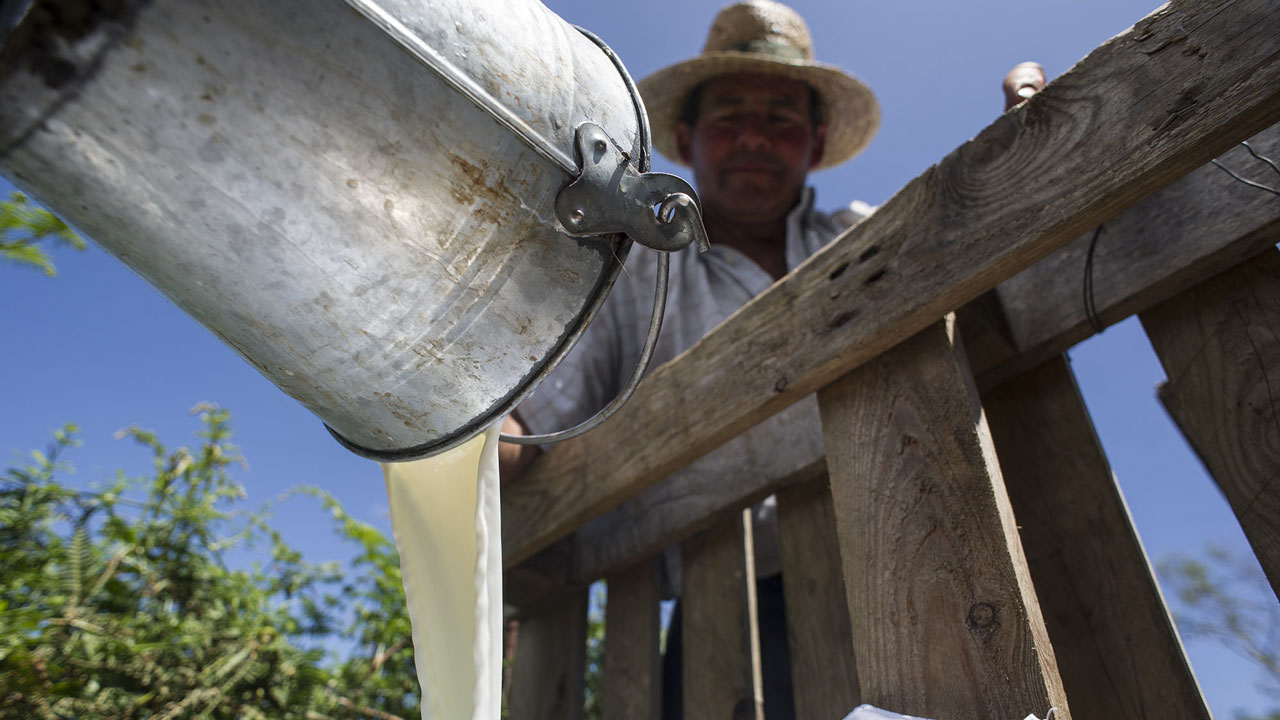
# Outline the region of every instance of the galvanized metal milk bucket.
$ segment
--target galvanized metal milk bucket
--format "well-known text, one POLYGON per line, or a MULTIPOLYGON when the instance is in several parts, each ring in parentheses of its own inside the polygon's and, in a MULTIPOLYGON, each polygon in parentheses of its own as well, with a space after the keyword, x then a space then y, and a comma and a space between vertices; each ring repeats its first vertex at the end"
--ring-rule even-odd
POLYGON ((665 251, 681 248, 702 232, 691 187, 674 177, 647 173, 648 140, 642 108, 626 73, 608 50, 533 0, 274 0, 122 0, 113 4, 49 0, 2 4, 0 27, 0 171, 103 245, 223 339, 280 388, 312 410, 352 450, 386 461, 435 454, 469 437, 512 409, 567 351, 604 298, 630 246, 629 236, 665 251))

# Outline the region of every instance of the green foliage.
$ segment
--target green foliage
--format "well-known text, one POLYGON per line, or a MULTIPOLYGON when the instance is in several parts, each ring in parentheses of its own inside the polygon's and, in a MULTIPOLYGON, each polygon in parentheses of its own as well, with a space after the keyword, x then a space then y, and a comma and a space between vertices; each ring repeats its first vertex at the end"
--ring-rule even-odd
POLYGON ((44 241, 81 250, 85 248, 85 241, 61 220, 48 211, 36 206, 21 192, 13 192, 8 201, 0 201, 0 259, 40 269, 48 276, 56 276, 56 270, 47 253, 38 244, 44 241))
MULTIPOLYGON (((1280 607, 1262 571, 1252 559, 1238 556, 1221 547, 1209 546, 1205 560, 1177 554, 1160 562, 1160 576, 1173 591, 1176 624, 1181 633, 1189 639, 1199 639, 1219 643, 1252 662, 1261 672, 1260 688, 1280 704, 1280 607)), ((1260 716, 1237 713, 1236 720, 1280 720, 1280 706, 1260 716)))
POLYGON ((63 485, 58 478, 69 469, 61 457, 77 443, 74 425, 59 431, 47 452, 33 452, 29 461, 0 475, 0 548, 7 568, 0 577, 0 718, 153 718, 280 719, 411 718, 419 714, 409 629, 394 546, 376 530, 349 517, 332 498, 318 492, 342 536, 360 548, 354 573, 344 577, 334 565, 309 565, 269 527, 267 510, 251 514, 234 508, 245 495, 228 471, 239 459, 224 410, 206 405, 195 408, 203 423, 197 449, 168 449, 151 433, 134 427, 122 432, 151 453, 154 471, 138 479, 118 474, 104 487, 81 491, 63 485), (266 569, 233 570, 225 562, 228 549, 267 540, 272 560, 266 569), (335 660, 302 639, 344 636, 354 645, 347 659, 335 660), (350 623, 336 630, 336 617, 350 623))
POLYGON ((603 581, 597 581, 591 585, 588 617, 586 659, 585 663, 584 720, 601 720, 603 716, 603 669, 605 632, 604 615, 607 599, 607 587, 603 581))

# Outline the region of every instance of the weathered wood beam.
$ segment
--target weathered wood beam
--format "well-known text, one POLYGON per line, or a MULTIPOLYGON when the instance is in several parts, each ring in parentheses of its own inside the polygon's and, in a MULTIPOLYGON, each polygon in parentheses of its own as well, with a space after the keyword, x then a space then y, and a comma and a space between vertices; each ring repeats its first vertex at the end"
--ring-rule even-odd
POLYGON ((1053 706, 1062 718, 1070 718, 1056 663, 972 377, 950 319, 937 323, 818 393, 836 528, 863 701, 910 715, 958 720, 1042 716, 1053 706))
POLYGON ((1280 598, 1280 326, 1280 251, 1272 247, 1245 263, 1139 315, 1169 380, 1160 389, 1160 398, 1226 497, 1276 594, 1280 598))
POLYGON ((607 577, 607 601, 605 609, 605 639, 602 677, 603 695, 603 717, 607 720, 657 720, 661 717, 660 626, 660 569, 661 555, 611 574, 607 577))
MULTIPOLYGON (((1234 266, 1280 240, 1280 204, 1273 195, 1239 183, 1218 168, 1206 164, 1142 202, 1104 222, 1092 260, 1092 300, 1100 323, 1105 327, 1144 310, 1234 266)), ((970 303, 961 318, 968 355, 980 387, 991 387, 1051 358, 1095 333, 1085 312, 1083 284, 1092 232, 1088 232, 1029 268, 999 285, 984 306, 970 303), (985 335, 973 330, 989 329, 985 335)), ((1270 184, 1279 184, 1272 170, 1237 145, 1217 159, 1239 174, 1270 184)), ((1250 145, 1263 156, 1280 157, 1280 125, 1275 125, 1249 139, 1250 145)))
POLYGON ((1065 358, 1060 356, 983 394, 983 404, 1024 548, 1071 709, 1075 717, 1121 720, 1207 720, 1211 717, 1167 611, 1146 556, 1065 358))
POLYGON ((741 511, 683 544, 682 633, 683 699, 685 718, 731 718, 735 720, 762 720, 761 660, 758 639, 750 513, 741 511))
POLYGON ((837 536, 835 515, 829 482, 824 471, 821 476, 812 481, 783 489, 778 494, 778 518, 783 574, 796 718, 840 718, 862 702, 837 536))
POLYGON ((654 372, 612 422, 541 457, 521 483, 503 490, 504 544, 508 568, 738 433, 873 358, 1121 210, 1280 119, 1280 7, 1268 0, 1240 0, 1230 3, 1190 0, 1165 6, 1100 47, 1023 106, 1010 112, 907 186, 877 212, 742 309, 682 356, 654 372))
POLYGON ((825 474, 825 459, 816 451, 814 456, 797 470, 779 477, 767 475, 722 479, 706 476, 681 488, 679 493, 660 492, 667 488, 656 487, 628 501, 607 516, 607 522, 591 522, 572 536, 573 560, 567 575, 568 581, 578 584, 587 583, 618 567, 623 567, 641 558, 656 554, 737 512, 759 502, 778 488, 811 481, 825 474))
POLYGON ((570 599, 520 621, 516 643, 516 657, 513 664, 509 703, 511 717, 526 720, 582 720, 584 708, 585 659, 588 601, 588 591, 584 588, 575 593, 570 599))
MULTIPOLYGON (((548 605, 560 603, 606 573, 602 572, 591 580, 580 583, 571 573, 575 565, 575 544, 573 536, 555 543, 512 568, 507 569, 504 574, 503 599, 508 621, 540 613, 548 605)), ((607 570, 612 571, 625 566, 616 564, 607 570)))

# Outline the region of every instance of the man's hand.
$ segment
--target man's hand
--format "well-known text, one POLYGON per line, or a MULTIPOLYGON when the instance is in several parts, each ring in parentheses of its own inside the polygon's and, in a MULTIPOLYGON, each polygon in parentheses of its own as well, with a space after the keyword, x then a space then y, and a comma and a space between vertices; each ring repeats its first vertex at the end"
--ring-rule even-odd
MULTIPOLYGON (((505 484, 518 479, 525 469, 541 452, 539 447, 535 445, 520 445, 508 443, 499 443, 498 450, 498 459, 501 483, 505 484)), ((504 420, 501 432, 508 435, 528 435, 527 430, 519 419, 517 414, 513 413, 504 420)))
POLYGON ((1043 67, 1036 62, 1024 62, 1015 66, 1004 78, 1003 87, 1006 111, 1028 99, 1043 89, 1047 82, 1043 67))

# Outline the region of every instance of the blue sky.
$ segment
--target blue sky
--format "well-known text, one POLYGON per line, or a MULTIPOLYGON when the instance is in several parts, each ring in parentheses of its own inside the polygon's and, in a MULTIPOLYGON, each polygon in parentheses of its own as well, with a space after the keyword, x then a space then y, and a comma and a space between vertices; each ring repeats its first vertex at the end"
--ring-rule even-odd
MULTIPOLYGON (((254 505, 302 482, 332 491, 356 516, 387 527, 386 501, 379 469, 334 444, 318 421, 121 264, 94 246, 84 253, 56 252, 59 276, 51 280, 29 270, 0 265, 0 348, 0 452, 44 447, 53 429, 71 420, 82 426, 85 445, 71 456, 82 482, 105 478, 119 467, 142 473, 149 463, 146 453, 112 437, 115 430, 135 423, 155 430, 171 445, 192 443, 196 423, 186 410, 204 400, 230 408, 237 440, 250 465, 240 476, 254 505)), ((979 0, 964 3, 900 0, 890 3, 796 2, 810 22, 819 58, 854 72, 876 92, 883 110, 880 134, 863 154, 846 165, 814 176, 819 206, 830 209, 856 198, 876 205, 986 125, 1003 109, 999 83, 1007 69, 1024 60, 1041 61, 1051 78, 1156 7, 1132 0, 979 0)), ((1072 351, 1073 364, 1103 442, 1152 559, 1174 552, 1197 552, 1211 541, 1248 554, 1247 545, 1230 511, 1155 399, 1154 387, 1164 376, 1136 322, 1126 321, 1072 351)), ((659 0, 642 4, 561 0, 548 5, 571 22, 590 28, 613 46, 636 78, 696 52, 719 2, 659 0)), ((1255 690, 1256 673, 1225 651, 1194 642, 1187 648, 1216 716, 1228 719, 1236 708, 1263 709, 1266 700, 1255 690)), ((315 561, 344 556, 318 506, 301 498, 277 515, 279 527, 315 561)), ((655 169, 681 172, 661 159, 655 169)), ((0 192, 8 195, 9 183, 0 179, 0 192)))

